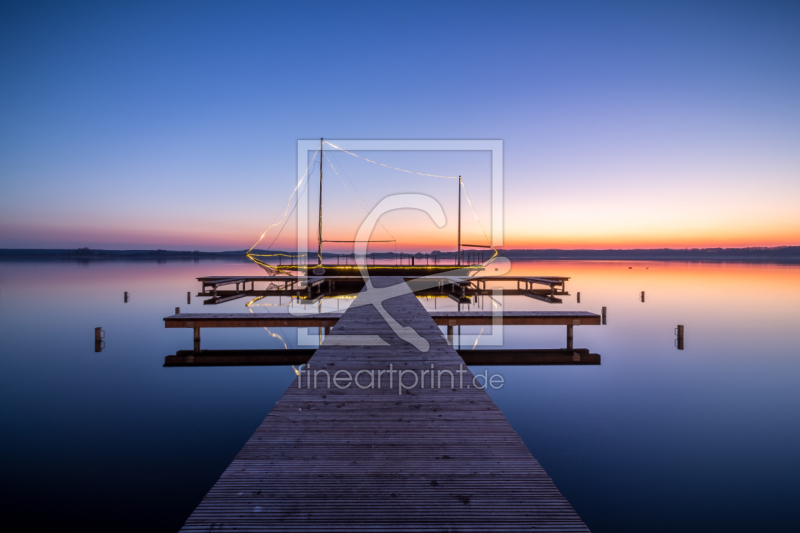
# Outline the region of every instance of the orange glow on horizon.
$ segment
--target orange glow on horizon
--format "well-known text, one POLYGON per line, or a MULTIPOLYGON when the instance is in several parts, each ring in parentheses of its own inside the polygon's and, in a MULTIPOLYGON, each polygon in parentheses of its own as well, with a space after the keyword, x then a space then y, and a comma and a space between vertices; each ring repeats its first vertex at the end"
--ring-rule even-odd
MULTIPOLYGON (((800 228, 790 223, 772 231, 762 225, 747 227, 745 222, 725 229, 709 228, 636 228, 629 231, 588 226, 583 229, 550 227, 524 231, 515 228, 531 228, 531 224, 507 222, 504 243, 499 249, 560 249, 569 250, 580 249, 733 248, 791 246, 800 245, 800 228)), ((48 244, 36 246, 25 245, 26 241, 45 228, 8 228, 16 234, 18 242, 4 248, 73 248, 84 247, 114 249, 155 249, 217 251, 247 250, 264 230, 253 229, 253 223, 212 224, 210 220, 197 224, 182 224, 132 228, 126 224, 119 227, 69 227, 47 228, 48 244)), ((397 251, 409 252, 454 251, 457 245, 456 231, 452 221, 443 228, 436 228, 426 217, 409 217, 404 220, 401 216, 389 226, 398 243, 370 244, 369 253, 397 251)), ((270 248, 277 251, 296 250, 296 227, 290 223, 270 248)), ((354 237, 353 228, 327 227, 324 236, 325 240, 348 240, 354 237)), ((486 240, 475 227, 462 233, 462 243, 484 244, 486 240)), ((323 251, 334 253, 352 253, 352 243, 324 243, 323 251)), ((256 249, 264 250, 273 241, 274 235, 269 234, 256 249)), ((315 231, 308 239, 308 249, 315 251, 317 247, 315 231)), ((379 229, 372 234, 372 239, 387 239, 386 234, 379 229)))

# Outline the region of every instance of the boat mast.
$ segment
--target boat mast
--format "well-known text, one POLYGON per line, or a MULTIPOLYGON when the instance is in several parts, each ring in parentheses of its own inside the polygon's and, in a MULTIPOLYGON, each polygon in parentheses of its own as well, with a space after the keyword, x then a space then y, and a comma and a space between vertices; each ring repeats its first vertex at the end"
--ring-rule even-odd
POLYGON ((459 267, 461 264, 461 176, 459 176, 458 180, 458 250, 457 263, 459 267))
POLYGON ((322 191, 323 180, 322 182, 323 176, 323 138, 321 138, 320 147, 320 166, 319 189, 319 211, 318 234, 318 265, 322 265, 321 256, 322 234, 322 197, 323 189, 322 191))

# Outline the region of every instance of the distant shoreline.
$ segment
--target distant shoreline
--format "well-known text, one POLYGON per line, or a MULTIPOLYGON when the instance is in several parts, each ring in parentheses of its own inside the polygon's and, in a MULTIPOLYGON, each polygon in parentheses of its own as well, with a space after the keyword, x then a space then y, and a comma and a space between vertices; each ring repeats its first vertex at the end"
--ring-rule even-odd
MULTIPOLYGON (((563 250, 557 249, 535 250, 501 250, 499 254, 512 260, 549 260, 653 261, 726 262, 776 263, 783 264, 800 264, 800 246, 774 247, 677 249, 644 249, 622 250, 615 249, 595 250, 563 250)), ((78 249, 0 249, 0 260, 73 260, 80 261, 103 260, 183 260, 246 259, 246 250, 215 252, 159 250, 109 250, 82 248, 78 249)), ((419 252, 414 254, 389 252, 374 254, 379 259, 391 259, 399 257, 425 257, 426 253, 419 252)), ((435 251, 427 255, 436 255, 441 258, 454 258, 455 252, 435 251)), ((323 253, 324 258, 352 257, 352 254, 323 253)), ((254 250, 254 253, 275 254, 289 254, 293 252, 254 250)))

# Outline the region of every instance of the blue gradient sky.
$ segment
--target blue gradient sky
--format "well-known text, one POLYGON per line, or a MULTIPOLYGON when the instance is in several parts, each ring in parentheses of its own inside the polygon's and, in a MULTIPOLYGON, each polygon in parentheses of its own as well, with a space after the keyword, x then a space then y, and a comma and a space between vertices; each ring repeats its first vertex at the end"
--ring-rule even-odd
MULTIPOLYGON (((800 4, 793 2, 414 2, 385 3, 317 2, 1 2, 0 10, 0 247, 76 247, 202 249, 211 250, 248 248, 282 209, 295 183, 296 139, 328 138, 385 139, 503 139, 505 152, 505 242, 509 248, 800 245, 800 4)), ((424 189, 426 182, 406 182, 371 170, 338 156, 365 197, 373 203, 388 193, 424 189)), ((394 219, 398 249, 443 248, 454 245, 451 205, 445 205, 450 228, 433 234, 429 223, 407 227, 394 219)), ((452 165, 454 174, 471 174, 469 190, 488 191, 488 176, 452 155, 441 160, 402 158, 407 165, 452 165)), ((343 215, 353 208, 345 198, 327 208, 326 231, 350 239, 358 221, 343 215)), ((476 203, 488 225, 488 194, 477 192, 476 203)), ((294 232, 288 227, 275 246, 292 246, 294 232)))

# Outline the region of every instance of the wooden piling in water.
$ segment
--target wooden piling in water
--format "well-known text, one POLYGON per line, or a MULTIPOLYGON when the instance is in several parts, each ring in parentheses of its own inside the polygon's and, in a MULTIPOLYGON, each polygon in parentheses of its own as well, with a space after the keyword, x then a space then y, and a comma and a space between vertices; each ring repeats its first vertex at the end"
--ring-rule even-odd
POLYGON ((570 353, 573 351, 573 325, 567 325, 567 352, 570 353))
POLYGON ((95 352, 101 352, 104 347, 104 332, 100 326, 95 329, 95 352))

